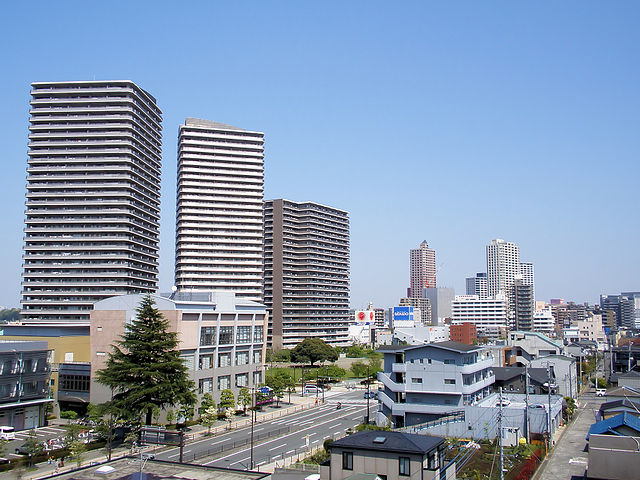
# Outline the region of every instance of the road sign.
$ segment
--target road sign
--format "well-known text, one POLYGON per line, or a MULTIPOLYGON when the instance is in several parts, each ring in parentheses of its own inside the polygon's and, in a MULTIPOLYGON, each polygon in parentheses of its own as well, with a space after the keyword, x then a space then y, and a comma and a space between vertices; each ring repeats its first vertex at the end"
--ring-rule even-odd
POLYGON ((268 394, 270 392, 270 388, 268 387, 261 387, 260 389, 260 393, 264 394, 268 394))

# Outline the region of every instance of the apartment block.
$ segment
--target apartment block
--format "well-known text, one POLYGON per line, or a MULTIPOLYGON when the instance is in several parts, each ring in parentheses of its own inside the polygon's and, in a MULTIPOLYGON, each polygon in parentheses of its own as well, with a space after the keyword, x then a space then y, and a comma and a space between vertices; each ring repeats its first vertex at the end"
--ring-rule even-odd
POLYGON ((468 277, 465 279, 466 289, 466 295, 478 295, 479 298, 488 298, 488 291, 487 274, 482 272, 477 274, 473 277, 468 277))
POLYGON ((24 323, 70 326, 88 325, 90 311, 94 302, 113 295, 155 292, 158 281, 158 258, 161 154, 161 112, 154 97, 130 81, 79 81, 75 82, 38 82, 32 83, 22 284, 22 313, 24 323))
POLYGON ((452 303, 452 325, 468 323, 473 323, 476 327, 478 336, 486 336, 490 338, 498 338, 506 332, 507 326, 507 303, 505 295, 501 294, 496 297, 484 298, 480 298, 476 295, 457 295, 452 303))
POLYGON ((437 287, 436 280, 436 269, 435 250, 431 249, 425 239, 419 246, 419 248, 410 250, 410 292, 409 297, 420 297, 423 288, 433 288, 437 287))
POLYGON ((264 258, 265 303, 270 311, 269 345, 276 350, 283 348, 291 348, 310 336, 321 338, 331 345, 345 345, 351 316, 349 312, 349 272, 350 266, 349 241, 349 215, 346 211, 312 202, 296 202, 284 199, 276 199, 265 202, 264 213, 264 229, 265 233, 264 258))
POLYGON ((184 125, 180 125, 178 153, 175 286, 181 291, 229 291, 246 300, 262 301, 263 285, 263 195, 264 173, 264 134, 208 120, 187 118, 184 125))

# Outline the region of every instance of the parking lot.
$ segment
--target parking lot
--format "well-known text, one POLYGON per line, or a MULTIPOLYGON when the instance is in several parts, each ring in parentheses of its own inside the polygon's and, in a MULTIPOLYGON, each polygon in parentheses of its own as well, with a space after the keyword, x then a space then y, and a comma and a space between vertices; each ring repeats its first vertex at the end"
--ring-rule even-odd
MULTIPOLYGON (((49 446, 61 446, 62 440, 66 434, 66 429, 62 426, 56 425, 52 426, 43 427, 33 430, 35 431, 38 442, 44 445, 45 443, 49 446)), ((31 430, 23 430, 21 431, 15 432, 15 439, 8 442, 4 450, 4 458, 20 457, 17 453, 16 455, 15 450, 23 445, 30 434, 31 430)))

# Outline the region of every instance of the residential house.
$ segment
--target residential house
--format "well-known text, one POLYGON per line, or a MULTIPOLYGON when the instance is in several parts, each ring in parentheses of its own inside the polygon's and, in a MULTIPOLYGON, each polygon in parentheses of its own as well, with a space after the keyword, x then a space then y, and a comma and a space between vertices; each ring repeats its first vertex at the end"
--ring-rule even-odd
MULTIPOLYGON (((523 367, 494 367, 493 370, 495 377, 495 382, 492 386, 492 391, 498 392, 501 387, 504 392, 513 393, 526 393, 525 387, 526 383, 526 370, 528 373, 529 394, 544 394, 548 392, 548 373, 546 368, 530 368, 526 369, 523 367)), ((555 376, 552 376, 552 384, 555 384, 555 376)))
POLYGON ((382 480, 456 480, 455 463, 449 464, 445 461, 445 441, 444 437, 422 435, 391 431, 362 431, 342 438, 330 444, 330 460, 320 467, 320 479, 325 480, 354 480, 363 474, 377 476, 382 480))

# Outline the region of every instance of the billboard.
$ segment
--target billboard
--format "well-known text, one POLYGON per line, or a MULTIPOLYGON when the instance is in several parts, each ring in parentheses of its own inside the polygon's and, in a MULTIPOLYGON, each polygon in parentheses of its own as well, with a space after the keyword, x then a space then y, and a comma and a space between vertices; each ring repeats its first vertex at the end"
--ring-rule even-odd
POLYGON ((375 323, 375 314, 373 310, 356 310, 355 313, 355 321, 356 325, 367 325, 375 323))
POLYGON ((400 307, 393 307, 393 321, 406 320, 413 320, 414 308, 413 306, 402 306, 400 307))

